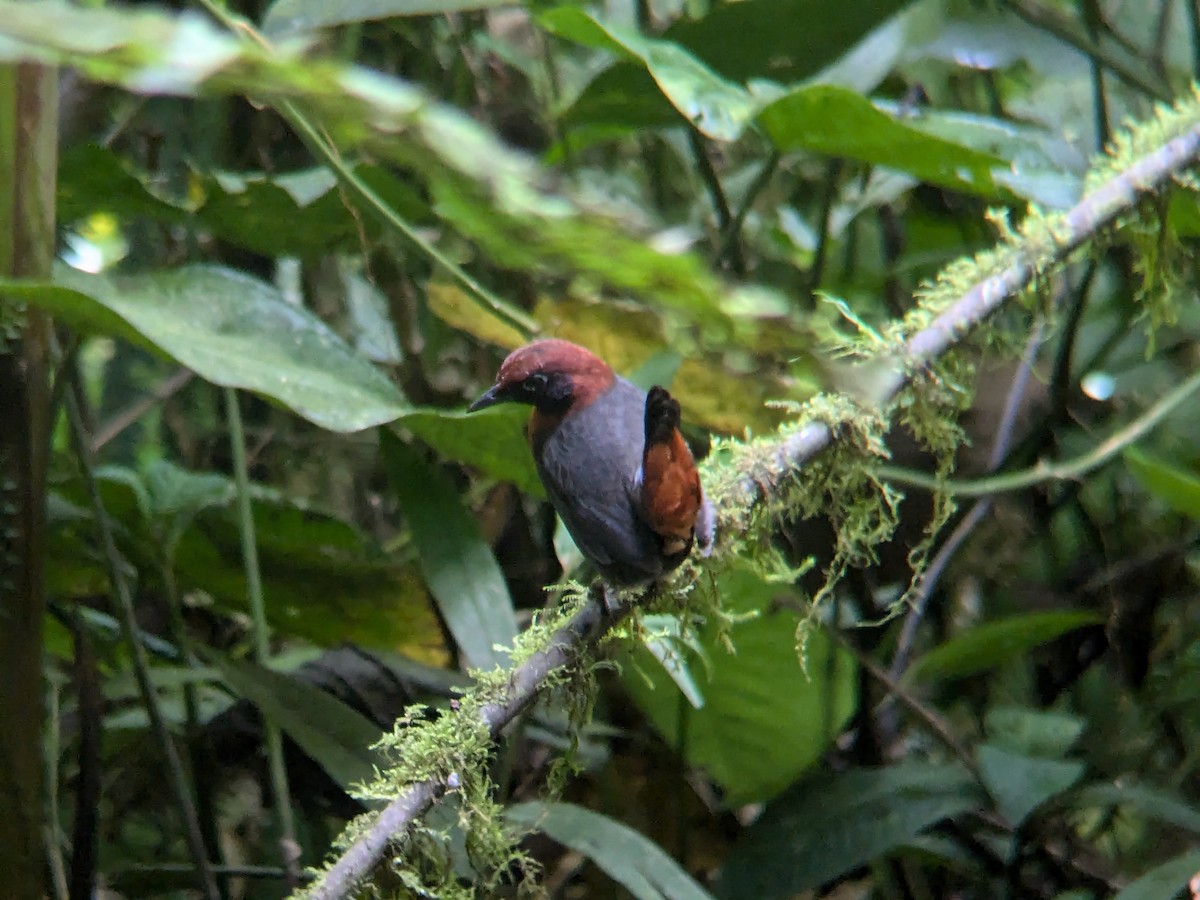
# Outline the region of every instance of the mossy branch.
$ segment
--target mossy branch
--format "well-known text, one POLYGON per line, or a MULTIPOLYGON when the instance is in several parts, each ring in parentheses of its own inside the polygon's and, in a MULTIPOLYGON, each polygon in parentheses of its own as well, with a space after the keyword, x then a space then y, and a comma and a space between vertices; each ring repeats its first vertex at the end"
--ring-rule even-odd
MULTIPOLYGON (((892 330, 891 351, 883 355, 889 364, 877 397, 881 408, 890 408, 899 395, 999 309, 1033 285, 1036 279, 1061 265, 1122 215, 1135 213, 1141 195, 1160 190, 1200 160, 1200 111, 1194 96, 1172 110, 1162 110, 1157 119, 1132 131, 1095 169, 1105 176, 1077 205, 1062 215, 1046 216, 1032 211, 1020 229, 1008 232, 997 249, 951 267, 923 293, 920 308, 892 330)), ((543 647, 525 656, 507 672, 493 673, 446 716, 471 718, 463 727, 483 725, 492 740, 550 684, 561 684, 563 669, 587 660, 588 646, 620 620, 623 610, 609 608, 595 590, 547 637, 543 647)), ((731 463, 714 473, 713 495, 719 504, 726 546, 741 538, 750 516, 784 493, 789 480, 840 437, 837 425, 814 421, 738 447, 731 463)), ((409 782, 372 821, 362 826, 356 839, 304 895, 322 900, 345 897, 380 862, 392 842, 400 840, 435 801, 460 781, 460 773, 446 769, 409 782)))

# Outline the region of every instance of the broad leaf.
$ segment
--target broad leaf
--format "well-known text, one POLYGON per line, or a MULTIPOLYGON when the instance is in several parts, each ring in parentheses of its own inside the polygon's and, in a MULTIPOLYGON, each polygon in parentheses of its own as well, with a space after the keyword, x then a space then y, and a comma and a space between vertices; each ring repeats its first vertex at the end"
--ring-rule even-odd
POLYGON ((523 491, 537 497, 545 496, 524 431, 530 414, 529 407, 513 404, 503 404, 473 413, 468 413, 462 410, 418 409, 400 416, 396 424, 410 431, 445 457, 475 467, 494 479, 513 483, 523 491))
POLYGON ((587 45, 611 50, 640 61, 663 94, 683 118, 704 134, 716 140, 731 141, 736 139, 754 114, 756 103, 744 89, 723 79, 677 43, 645 37, 636 31, 605 22, 578 7, 560 7, 541 17, 541 24, 555 34, 587 45))
POLYGON ((336 697, 298 679, 246 661, 234 660, 214 652, 206 654, 211 664, 221 672, 224 679, 236 693, 252 702, 264 716, 282 729, 345 790, 374 780, 376 767, 386 766, 386 760, 369 748, 381 737, 380 728, 336 697))
POLYGON ((6 295, 41 307, 77 327, 114 334, 153 347, 215 384, 249 390, 275 399, 313 423, 333 431, 352 432, 392 420, 407 409, 402 397, 392 383, 309 311, 286 302, 275 287, 230 269, 200 265, 167 272, 112 278, 59 268, 53 284, 0 280, 0 288, 6 295))
POLYGON ((1104 618, 1096 613, 1081 611, 1056 611, 1052 612, 1022 614, 982 624, 950 639, 919 658, 908 671, 907 679, 923 681, 954 680, 992 669, 1023 656, 1035 648, 1051 641, 1065 633, 1084 627, 1103 624, 1104 618))
POLYGON ((988 741, 977 748, 976 757, 982 779, 989 793, 994 799, 1000 812, 1013 827, 1019 827, 1035 809, 1074 785, 1084 773, 1085 767, 1082 762, 1035 757, 1013 752, 988 741))
POLYGON ((728 900, 781 900, 818 886, 901 847, 939 821, 981 806, 984 800, 970 775, 959 766, 909 762, 882 769, 859 769, 840 774, 822 774, 768 805, 763 815, 746 832, 730 854, 717 885, 717 895, 728 900))
POLYGON ((672 647, 689 665, 690 677, 695 679, 695 692, 704 698, 703 709, 685 708, 686 724, 681 730, 678 687, 659 662, 644 647, 634 652, 622 665, 624 685, 666 740, 673 744, 686 731, 686 746, 677 747, 691 765, 703 768, 723 789, 730 805, 765 799, 784 789, 817 760, 855 709, 855 664, 848 654, 835 648, 820 629, 813 631, 807 643, 807 674, 802 668, 795 652, 796 613, 773 608, 772 602, 784 589, 743 570, 733 570, 721 576, 717 588, 728 610, 754 616, 729 626, 728 637, 737 651, 730 655, 714 622, 700 627, 696 640, 703 665, 690 665, 697 658, 679 641, 672 647))
POLYGON ((521 826, 538 830, 564 845, 586 856, 639 900, 711 900, 711 896, 677 863, 652 841, 625 825, 599 813, 568 803, 531 802, 510 807, 505 812, 505 819, 521 826))
POLYGON ((1177 897, 1188 887, 1189 883, 1200 871, 1200 852, 1193 851, 1178 857, 1151 870, 1115 895, 1112 900, 1172 900, 1177 897))
POLYGON ((507 665, 508 655, 500 648, 510 647, 517 631, 512 602, 501 570, 477 523, 463 505, 458 493, 448 479, 417 451, 386 430, 380 433, 381 448, 391 483, 413 539, 423 573, 449 629, 470 665, 484 670, 507 665))
POLYGON ((1168 791, 1144 786, 1113 783, 1091 785, 1080 790, 1075 797, 1073 805, 1081 809, 1101 807, 1119 807, 1172 826, 1200 834, 1200 810, 1186 803, 1177 795, 1168 791))
POLYGON ((1009 195, 996 178, 996 171, 1008 166, 999 156, 959 144, 927 133, 897 117, 889 115, 855 92, 832 85, 812 85, 791 90, 762 109, 757 119, 778 149, 787 151, 803 149, 831 156, 849 158, 906 172, 924 181, 973 194, 997 198, 1009 195))
POLYGON ((1173 511, 1184 515, 1193 520, 1200 520, 1200 477, 1193 473, 1171 465, 1140 450, 1132 449, 1124 454, 1125 461, 1134 476, 1143 488, 1173 511))

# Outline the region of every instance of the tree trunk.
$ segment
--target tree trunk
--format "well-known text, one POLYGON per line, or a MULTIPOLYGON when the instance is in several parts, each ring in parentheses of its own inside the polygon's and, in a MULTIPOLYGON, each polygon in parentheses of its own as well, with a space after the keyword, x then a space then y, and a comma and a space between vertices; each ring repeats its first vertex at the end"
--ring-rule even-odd
MULTIPOLYGON (((45 507, 45 477, 49 435, 47 378, 48 320, 41 313, 27 312, 0 297, 0 717, 0 883, 7 898, 41 898, 44 894, 46 865, 42 731, 44 711, 43 655, 45 507)), ((43 277, 49 274, 55 247, 54 217, 57 117, 57 73, 54 69, 28 64, 0 66, 0 274, 6 277, 43 277)))

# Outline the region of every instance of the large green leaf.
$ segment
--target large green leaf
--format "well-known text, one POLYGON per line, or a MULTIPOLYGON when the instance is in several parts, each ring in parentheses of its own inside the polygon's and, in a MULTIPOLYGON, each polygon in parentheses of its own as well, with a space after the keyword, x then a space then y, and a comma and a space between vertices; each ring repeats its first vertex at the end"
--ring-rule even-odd
POLYGON ((1130 449, 1124 456, 1127 465, 1142 487, 1170 509, 1194 520, 1200 520, 1200 478, 1193 473, 1171 465, 1140 450, 1130 449))
POLYGON ((1104 623, 1103 616, 1085 611, 1056 611, 1052 612, 1022 614, 982 624, 950 639, 919 658, 906 674, 909 679, 925 681, 952 680, 965 677, 994 668, 1026 654, 1033 649, 1075 629, 1104 623))
MULTIPOLYGON (((836 649, 820 630, 813 631, 807 645, 808 673, 801 668, 795 649, 796 613, 774 608, 771 601, 779 595, 781 586, 765 583, 753 574, 736 568, 720 577, 717 588, 726 606, 734 612, 758 614, 728 628, 736 653, 728 653, 715 623, 702 626, 695 640, 706 665, 690 667, 704 708, 685 707, 686 728, 680 729, 678 687, 656 657, 641 647, 623 663, 623 681, 627 689, 667 741, 674 743, 685 730, 688 743, 679 749, 690 765, 701 767, 722 786, 731 805, 765 799, 785 788, 818 759, 853 711, 855 703, 855 662, 846 652, 836 649)), ((696 659, 684 645, 676 647, 684 659, 696 659)))
POLYGON ((506 819, 521 826, 536 829, 592 860, 612 878, 640 900, 711 900, 711 896, 677 863, 652 841, 625 825, 599 813, 568 803, 529 802, 508 808, 505 812, 506 819))
POLYGON ((512 602, 502 573, 475 520, 464 507, 457 491, 443 474, 414 449, 386 430, 380 432, 381 447, 389 478, 405 516, 425 578, 452 635, 471 666, 485 670, 507 664, 507 654, 498 648, 510 647, 517 631, 512 602))
MULTIPOLYGON (((69 223, 95 212, 108 212, 122 219, 145 218, 190 226, 267 256, 285 255, 306 258, 338 249, 358 249, 365 239, 374 239, 381 231, 376 221, 351 212, 332 172, 322 167, 271 175, 254 172, 194 172, 189 176, 186 196, 168 196, 152 177, 136 170, 111 150, 90 143, 67 149, 60 163, 58 193, 60 219, 69 223)), ((430 218, 429 206, 419 200, 411 188, 383 168, 359 165, 354 172, 391 205, 413 222, 430 218)))
MULTIPOLYGON (((123 86, 140 94, 241 94, 298 101, 316 124, 337 141, 341 153, 368 149, 376 158, 406 167, 435 200, 438 214, 506 265, 590 274, 601 284, 684 308, 711 324, 724 320, 718 311, 724 287, 694 255, 661 253, 644 240, 650 223, 602 192, 554 192, 535 160, 504 145, 494 134, 459 110, 437 102, 412 84, 369 69, 313 57, 304 41, 289 41, 266 46, 217 30, 208 20, 188 12, 175 17, 143 9, 85 9, 59 2, 32 4, 0 0, 0 58, 61 63, 75 67, 83 77, 123 86)), ((369 203, 367 209, 381 218, 385 214, 369 203)))
POLYGON ((997 171, 1009 167, 999 156, 935 136, 881 110, 864 97, 848 89, 832 85, 811 85, 792 90, 765 106, 759 114, 758 121, 776 146, 785 151, 801 149, 904 171, 931 183, 986 197, 1005 198, 1009 193, 996 178, 997 171))
POLYGON ((794 82, 814 75, 828 66, 891 15, 905 6, 908 0, 842 0, 833 13, 827 0, 747 0, 743 2, 715 4, 704 17, 692 20, 682 19, 664 31, 663 38, 681 45, 725 77, 740 82, 756 78, 767 78, 780 83, 794 82))
POLYGON ((1174 900, 1186 889, 1190 881, 1200 870, 1200 851, 1191 851, 1153 869, 1126 887, 1114 896, 1112 900, 1174 900))
POLYGON ((287 302, 273 286, 226 268, 198 265, 173 271, 122 277, 93 276, 62 267, 56 271, 54 283, 0 281, 4 294, 39 306, 77 327, 115 334, 153 347, 215 384, 246 389, 273 398, 315 424, 338 432, 356 431, 394 419, 408 408, 391 382, 310 312, 287 302))
POLYGON ((1085 772, 1083 762, 1036 757, 1014 752, 988 741, 977 748, 976 757, 982 779, 988 791, 996 802, 998 810, 1013 827, 1019 827, 1035 809, 1074 785, 1085 772))
POLYGON ((717 885, 717 895, 728 900, 770 900, 793 897, 901 847, 938 821, 981 806, 985 801, 970 775, 959 766, 911 762, 880 769, 860 769, 817 777, 768 805, 763 815, 746 832, 728 857, 717 885))
POLYGON ((400 416, 396 424, 410 430, 445 457, 477 468, 496 479, 513 483, 523 491, 538 497, 544 496, 544 490, 536 471, 524 428, 529 412, 528 407, 510 404, 496 406, 473 414, 458 410, 418 409, 400 416))
POLYGON ((1133 811, 1141 815, 1200 835, 1200 810, 1186 803, 1176 794, 1165 790, 1134 784, 1112 783, 1102 783, 1087 786, 1075 794, 1073 805, 1078 809, 1119 807, 1133 811))
POLYGON ((377 769, 386 766, 386 759, 370 749, 382 734, 380 728, 336 697, 298 679, 246 661, 234 660, 214 652, 205 655, 235 692, 255 705, 265 717, 284 731, 345 790, 350 791, 354 786, 374 781, 377 769))
MULTIPOLYGON (((268 619, 273 629, 329 648, 349 641, 365 647, 404 653, 429 663, 444 664, 447 658, 441 628, 415 566, 396 562, 348 522, 271 496, 256 496, 252 503, 268 619)), ((174 552, 174 572, 179 589, 214 601, 225 609, 246 610, 247 592, 238 521, 233 508, 207 506, 178 534, 174 552)), ((155 511, 161 504, 152 476, 143 481, 126 470, 107 468, 100 471, 100 489, 110 517, 117 523, 121 552, 137 565, 144 579, 154 584, 163 562, 164 539, 155 522, 143 510, 155 511)), ((89 516, 56 516, 49 535, 50 569, 63 596, 82 597, 107 589, 107 574, 78 532, 93 533, 89 516)), ((87 499, 81 483, 62 483, 55 497, 80 509, 87 499)))
POLYGON ((607 49, 637 60, 643 65, 662 93, 682 116, 704 134, 717 140, 730 141, 736 139, 754 114, 756 103, 744 89, 722 78, 676 43, 644 37, 636 31, 606 22, 578 7, 559 7, 540 17, 541 24, 553 33, 586 45, 607 49))

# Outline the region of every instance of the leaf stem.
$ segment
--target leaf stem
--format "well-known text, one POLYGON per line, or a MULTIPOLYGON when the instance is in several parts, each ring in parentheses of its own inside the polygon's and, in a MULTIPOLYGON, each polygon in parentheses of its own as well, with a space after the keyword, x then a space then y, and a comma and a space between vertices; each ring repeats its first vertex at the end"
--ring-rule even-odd
POLYGON ((975 497, 1022 490, 1045 482, 1077 479, 1104 465, 1151 430, 1185 401, 1200 391, 1200 372, 1197 372, 1161 399, 1142 415, 1100 443, 1088 453, 1064 463, 1041 463, 1024 470, 972 480, 942 480, 919 471, 885 465, 879 467, 878 472, 885 480, 960 496, 975 497))
MULTIPOLYGON (((269 634, 251 503, 244 431, 236 389, 223 388, 233 461, 237 501, 237 511, 254 637, 254 659, 261 666, 269 665, 269 634)), ((262 715, 272 793, 278 814, 283 862, 293 886, 299 883, 299 847, 296 841, 294 820, 283 753, 282 733, 278 725, 262 715)))

